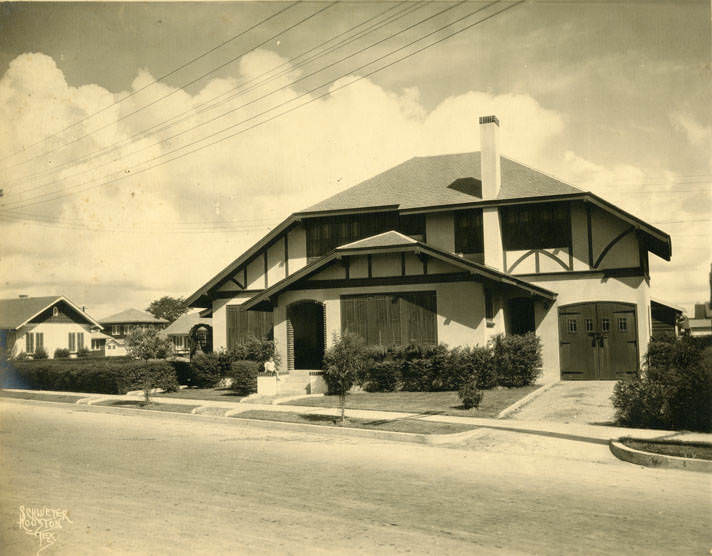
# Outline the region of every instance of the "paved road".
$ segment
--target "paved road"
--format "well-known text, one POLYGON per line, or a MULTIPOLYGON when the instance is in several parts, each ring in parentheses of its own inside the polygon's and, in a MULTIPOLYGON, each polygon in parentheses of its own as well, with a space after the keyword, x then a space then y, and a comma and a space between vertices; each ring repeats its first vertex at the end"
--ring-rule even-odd
POLYGON ((85 408, 33 403, 1 402, 0 546, 6 554, 35 554, 39 541, 22 532, 17 523, 19 505, 67 508, 72 522, 56 533, 57 542, 41 554, 149 553, 154 554, 275 554, 375 553, 488 554, 707 554, 710 548, 711 501, 709 476, 691 472, 641 468, 615 460, 604 446, 495 431, 456 447, 433 447, 313 434, 270 431, 237 423, 179 419, 163 414, 137 416, 93 413, 85 408))

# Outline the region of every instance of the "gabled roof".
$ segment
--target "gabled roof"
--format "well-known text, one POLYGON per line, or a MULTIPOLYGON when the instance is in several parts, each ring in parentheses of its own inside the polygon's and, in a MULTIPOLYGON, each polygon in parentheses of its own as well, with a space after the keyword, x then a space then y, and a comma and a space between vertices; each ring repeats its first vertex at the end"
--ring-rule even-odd
MULTIPOLYGON (((401 210, 447 205, 464 204, 481 201, 481 158, 478 152, 421 157, 415 157, 312 206, 301 212, 307 213, 389 205, 395 205, 401 210)), ((505 157, 501 157, 501 186, 498 199, 510 199, 527 197, 575 194, 584 191, 505 157)))
POLYGON ((7 299, 0 300, 0 329, 18 329, 29 321, 57 303, 61 301, 65 302, 77 313, 89 323, 100 328, 103 328, 98 322, 64 296, 48 296, 44 297, 27 297, 7 299))
MULTIPOLYGON (((552 302, 557 297, 556 293, 479 263, 473 262, 448 252, 421 242, 412 240, 412 242, 404 243, 396 247, 400 251, 426 255, 444 261, 472 274, 496 282, 525 291, 529 294, 552 302)), ((347 245, 338 248, 316 261, 306 266, 258 294, 241 305, 246 311, 268 301, 274 296, 302 279, 306 279, 334 261, 349 255, 362 255, 370 252, 377 253, 383 253, 383 245, 374 245, 368 248, 360 247, 351 247, 347 245)), ((374 244, 379 243, 373 240, 386 234, 381 234, 360 241, 372 240, 374 244)), ((385 245, 390 249, 394 245, 385 245)))
POLYGON ((366 238, 342 246, 336 247, 337 251, 342 251, 354 249, 364 249, 386 247, 394 247, 414 244, 418 242, 410 237, 392 230, 377 235, 366 238))
POLYGON ((198 324, 204 324, 212 327, 212 318, 205 318, 201 317, 201 312, 196 311, 181 315, 180 317, 161 332, 162 335, 179 335, 188 334, 193 327, 198 324))
POLYGON ((134 308, 130 308, 121 312, 102 318, 100 322, 107 324, 151 323, 162 324, 167 324, 169 321, 165 319, 156 317, 148 312, 139 310, 134 308))

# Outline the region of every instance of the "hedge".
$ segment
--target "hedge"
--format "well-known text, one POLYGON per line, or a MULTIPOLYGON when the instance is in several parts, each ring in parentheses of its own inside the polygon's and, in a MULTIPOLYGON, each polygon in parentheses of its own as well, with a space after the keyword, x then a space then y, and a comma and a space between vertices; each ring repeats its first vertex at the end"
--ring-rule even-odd
POLYGON ((710 342, 696 338, 685 337, 680 339, 651 340, 646 356, 644 369, 634 380, 623 380, 616 383, 613 396, 613 404, 616 409, 616 419, 619 424, 634 427, 712 432, 712 354, 712 347, 704 347, 710 342))
POLYGON ((59 360, 9 361, 3 362, 0 371, 0 386, 4 388, 14 388, 69 391, 108 394, 124 394, 129 391, 142 389, 147 372, 154 388, 161 388, 168 391, 177 391, 178 384, 173 366, 165 361, 114 360, 76 359, 59 360))
POLYGON ((436 391, 459 390, 465 385, 475 383, 478 389, 490 389, 496 386, 517 387, 533 384, 542 372, 541 345, 540 339, 533 333, 523 335, 499 336, 488 346, 462 347, 448 349, 445 345, 431 346, 408 345, 403 347, 383 348, 369 348, 369 363, 364 373, 357 377, 357 383, 369 392, 388 391, 436 391))
POLYGON ((260 367, 260 364, 254 361, 244 360, 240 360, 232 362, 228 376, 232 380, 231 389, 241 395, 248 395, 257 392, 257 378, 260 367))

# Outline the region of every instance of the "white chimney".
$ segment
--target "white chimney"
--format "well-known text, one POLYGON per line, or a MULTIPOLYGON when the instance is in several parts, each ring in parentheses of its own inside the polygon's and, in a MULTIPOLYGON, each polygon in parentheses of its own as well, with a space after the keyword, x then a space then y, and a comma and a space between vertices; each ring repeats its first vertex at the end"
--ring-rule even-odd
POLYGON ((479 120, 480 127, 481 161, 482 200, 489 200, 497 198, 500 190, 501 182, 500 154, 499 149, 499 120, 495 115, 481 116, 479 120))

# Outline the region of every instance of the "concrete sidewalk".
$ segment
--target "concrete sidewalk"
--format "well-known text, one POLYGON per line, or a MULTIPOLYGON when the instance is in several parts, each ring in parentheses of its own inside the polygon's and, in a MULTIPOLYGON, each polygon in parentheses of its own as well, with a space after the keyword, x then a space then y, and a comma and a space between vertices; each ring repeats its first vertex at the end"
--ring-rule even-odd
MULTIPOLYGON (((602 444, 607 444, 610 440, 625 437, 632 437, 640 439, 650 439, 673 438, 677 441, 700 442, 712 443, 712 434, 593 425, 578 423, 565 423, 546 421, 532 421, 454 416, 385 411, 346 409, 345 413, 347 417, 379 421, 390 421, 402 419, 416 419, 424 421, 462 424, 482 428, 494 429, 602 444)), ((337 416, 341 411, 337 408, 328 408, 308 406, 233 403, 162 396, 151 400, 155 403, 167 403, 181 405, 197 406, 192 413, 201 414, 201 410, 210 408, 210 414, 228 416, 255 410, 274 412, 286 412, 300 414, 337 416)), ((76 403, 92 405, 104 401, 132 401, 140 400, 142 396, 135 393, 124 395, 87 394, 76 403)), ((33 390, 11 390, 30 394, 39 393, 46 395, 82 395, 75 392, 41 391, 33 390)))

